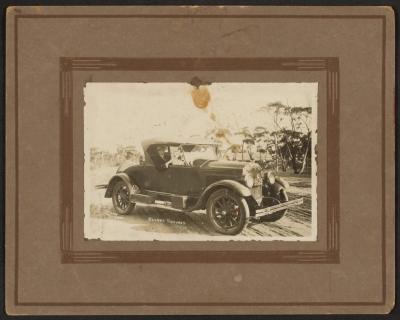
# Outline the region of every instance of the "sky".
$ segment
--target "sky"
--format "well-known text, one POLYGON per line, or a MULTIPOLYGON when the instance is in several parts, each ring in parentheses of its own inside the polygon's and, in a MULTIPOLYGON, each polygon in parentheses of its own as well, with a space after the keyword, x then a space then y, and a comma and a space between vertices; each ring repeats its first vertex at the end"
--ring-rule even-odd
MULTIPOLYGON (((87 83, 84 89, 85 105, 85 145, 90 148, 95 147, 105 150, 114 151, 118 145, 136 145, 140 150, 140 144, 143 139, 158 137, 176 140, 188 141, 192 137, 204 137, 206 132, 217 126, 227 128, 235 132, 246 126, 251 129, 257 126, 262 126, 273 129, 273 119, 268 113, 259 111, 260 107, 278 101, 291 106, 311 107, 316 111, 318 83, 213 83, 207 87, 211 98, 207 108, 199 109, 194 105, 191 94, 193 87, 187 83, 87 83), (210 117, 212 112, 215 116, 216 121, 212 121, 210 117)), ((232 136, 232 140, 239 139, 239 136, 232 136)))

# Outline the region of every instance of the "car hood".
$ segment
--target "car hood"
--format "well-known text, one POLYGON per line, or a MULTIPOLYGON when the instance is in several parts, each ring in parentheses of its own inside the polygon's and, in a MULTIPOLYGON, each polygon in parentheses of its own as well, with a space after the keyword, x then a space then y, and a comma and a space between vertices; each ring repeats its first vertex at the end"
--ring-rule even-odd
POLYGON ((208 175, 213 176, 218 176, 220 179, 224 177, 228 179, 234 178, 242 180, 243 179, 251 181, 257 185, 260 185, 262 182, 262 168, 257 164, 253 162, 238 161, 234 161, 214 160, 216 161, 211 161, 205 164, 202 168, 208 175))
POLYGON ((248 162, 240 161, 236 161, 218 160, 212 160, 214 161, 210 161, 202 168, 217 169, 236 169, 242 171, 244 167, 248 164, 248 162))

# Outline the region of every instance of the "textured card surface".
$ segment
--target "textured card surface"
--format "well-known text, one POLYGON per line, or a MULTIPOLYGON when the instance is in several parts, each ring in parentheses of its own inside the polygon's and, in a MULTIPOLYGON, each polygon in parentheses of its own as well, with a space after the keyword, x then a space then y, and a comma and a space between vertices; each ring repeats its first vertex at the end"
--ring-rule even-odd
POLYGON ((193 314, 389 313, 394 303, 394 14, 389 7, 89 7, 12 7, 7 10, 6 71, 6 306, 7 314, 193 314))

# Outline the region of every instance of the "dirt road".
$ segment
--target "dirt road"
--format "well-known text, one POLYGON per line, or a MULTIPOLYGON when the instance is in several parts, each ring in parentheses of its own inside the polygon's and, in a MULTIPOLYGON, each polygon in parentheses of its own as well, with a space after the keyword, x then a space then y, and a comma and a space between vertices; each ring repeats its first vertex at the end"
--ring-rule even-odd
POLYGON ((284 178, 290 183, 288 195, 291 200, 302 196, 305 201, 302 205, 289 209, 285 216, 277 222, 255 223, 249 223, 239 236, 227 236, 216 233, 209 227, 204 210, 190 213, 184 213, 154 205, 150 206, 138 204, 130 215, 122 216, 117 215, 113 208, 111 199, 104 198, 105 189, 95 189, 95 185, 106 183, 104 177, 111 176, 114 171, 108 169, 99 171, 92 175, 90 195, 90 217, 85 223, 85 237, 90 239, 113 240, 143 240, 148 241, 155 240, 180 240, 185 241, 208 240, 279 240, 300 240, 311 235, 311 179, 307 176, 290 175, 284 178))

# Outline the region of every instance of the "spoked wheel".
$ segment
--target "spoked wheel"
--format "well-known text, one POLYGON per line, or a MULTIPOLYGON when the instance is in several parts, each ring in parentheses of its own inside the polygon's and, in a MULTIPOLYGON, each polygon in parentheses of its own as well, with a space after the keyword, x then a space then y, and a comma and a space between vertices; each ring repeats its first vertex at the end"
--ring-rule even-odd
MULTIPOLYGON (((279 204, 288 201, 288 197, 286 191, 282 189, 276 197, 265 197, 263 200, 263 205, 266 206, 271 206, 279 204)), ((260 217, 260 221, 263 222, 273 222, 278 220, 282 218, 285 214, 287 210, 288 209, 283 209, 285 210, 278 211, 266 216, 260 217)))
POLYGON ((113 189, 112 198, 114 208, 118 214, 123 215, 129 214, 134 207, 135 207, 135 203, 130 202, 130 190, 128 185, 123 181, 118 181, 115 185, 113 189))
POLYGON ((214 192, 209 198, 207 204, 207 215, 210 224, 217 232, 228 235, 235 235, 241 232, 247 224, 249 216, 249 208, 246 200, 227 189, 221 189, 214 192))

